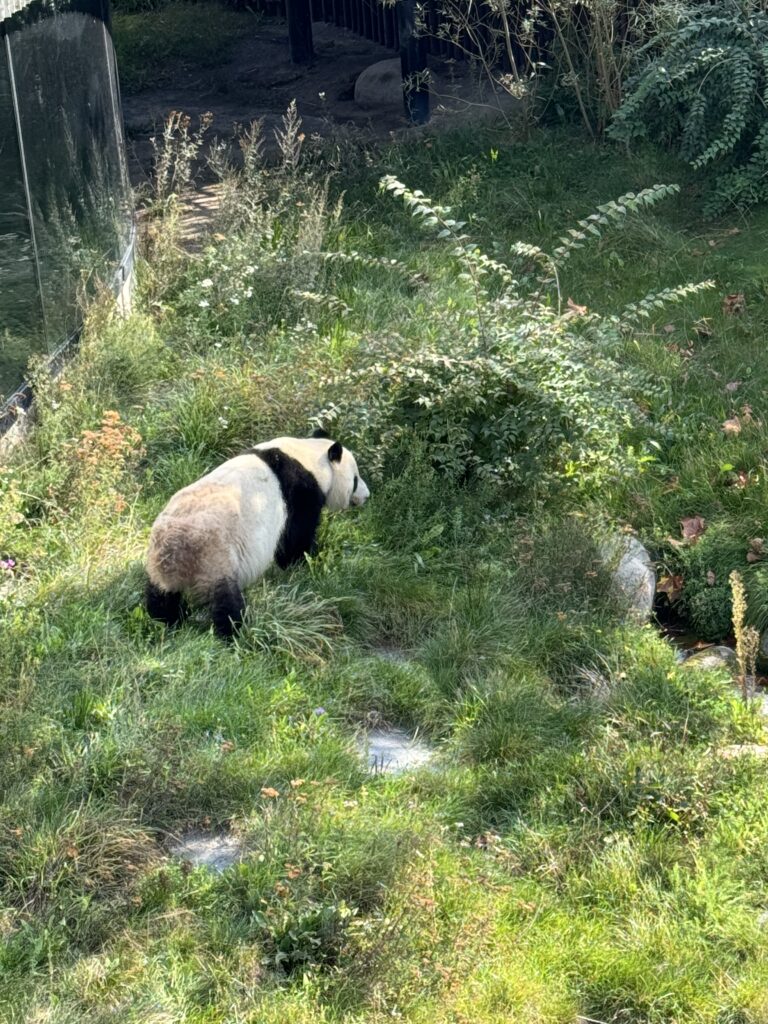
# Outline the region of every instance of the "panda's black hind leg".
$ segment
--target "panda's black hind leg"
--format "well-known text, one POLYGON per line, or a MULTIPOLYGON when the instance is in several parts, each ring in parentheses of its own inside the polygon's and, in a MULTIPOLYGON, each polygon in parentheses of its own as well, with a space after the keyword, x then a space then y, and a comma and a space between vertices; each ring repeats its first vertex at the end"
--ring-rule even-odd
POLYGON ((176 626, 182 622, 186 613, 186 608, 181 593, 163 591, 150 580, 146 583, 145 598, 146 610, 152 618, 159 620, 170 626, 176 626))
POLYGON ((245 606, 245 600, 239 585, 232 578, 225 578, 217 583, 213 591, 211 611, 215 632, 219 637, 227 639, 232 637, 242 623, 245 606))

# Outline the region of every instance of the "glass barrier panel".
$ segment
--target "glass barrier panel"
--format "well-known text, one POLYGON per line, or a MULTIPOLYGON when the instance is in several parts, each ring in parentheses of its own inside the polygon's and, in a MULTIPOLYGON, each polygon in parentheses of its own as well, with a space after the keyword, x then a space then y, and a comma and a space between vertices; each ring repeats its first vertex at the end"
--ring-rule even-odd
POLYGON ((49 0, 46 4, 30 3, 23 23, 8 34, 29 191, 49 352, 55 350, 75 333, 79 325, 83 297, 94 292, 99 281, 109 285, 131 234, 131 207, 117 107, 112 46, 100 1, 79 0, 69 4, 49 0))
POLYGON ((5 40, 0 35, 0 405, 23 380, 30 355, 46 351, 43 320, 19 146, 5 40))

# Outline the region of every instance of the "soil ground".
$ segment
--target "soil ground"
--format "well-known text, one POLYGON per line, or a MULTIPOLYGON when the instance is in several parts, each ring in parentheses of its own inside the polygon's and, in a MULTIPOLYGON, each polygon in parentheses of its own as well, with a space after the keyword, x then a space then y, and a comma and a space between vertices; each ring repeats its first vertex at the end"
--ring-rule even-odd
MULTIPOLYGON (((290 61, 286 23, 276 19, 255 20, 244 12, 244 36, 233 48, 230 60, 216 68, 180 69, 170 86, 146 90, 123 99, 123 106, 133 184, 147 180, 152 164, 151 138, 160 128, 170 111, 180 110, 192 116, 194 126, 203 113, 213 114, 212 134, 226 139, 235 127, 263 118, 265 140, 269 144, 290 102, 295 99, 306 134, 325 134, 331 126, 346 126, 367 131, 380 140, 409 127, 402 111, 395 106, 384 106, 376 110, 363 110, 354 102, 354 84, 361 71, 376 62, 397 57, 394 52, 334 25, 318 22, 313 25, 315 60, 310 66, 297 66, 290 61)), ((488 109, 467 65, 455 62, 434 62, 431 67, 440 82, 432 101, 434 125, 450 114, 452 120, 464 110, 476 116, 479 104, 488 109)))

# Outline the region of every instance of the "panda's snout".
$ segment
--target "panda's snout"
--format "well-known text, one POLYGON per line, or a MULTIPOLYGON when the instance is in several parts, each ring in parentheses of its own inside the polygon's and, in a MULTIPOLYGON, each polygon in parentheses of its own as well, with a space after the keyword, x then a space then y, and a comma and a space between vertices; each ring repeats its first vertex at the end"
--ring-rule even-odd
POLYGON ((359 480, 357 488, 351 497, 351 504, 354 506, 362 506, 370 496, 370 492, 366 484, 361 480, 359 480))

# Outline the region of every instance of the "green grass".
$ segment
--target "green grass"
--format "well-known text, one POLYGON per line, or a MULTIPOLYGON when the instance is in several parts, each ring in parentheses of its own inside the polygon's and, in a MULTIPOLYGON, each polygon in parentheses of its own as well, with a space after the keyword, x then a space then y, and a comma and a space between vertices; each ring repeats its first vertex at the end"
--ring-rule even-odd
MULTIPOLYGON (((373 1024, 399 1018, 415 1024, 570 1024, 578 1014, 605 1022, 760 1024, 768 1019, 765 922, 768 899, 768 781, 760 760, 722 757, 721 747, 765 740, 765 725, 718 673, 683 671, 655 628, 626 625, 595 553, 606 530, 629 524, 684 581, 687 605, 713 590, 723 617, 723 577, 736 566, 748 574, 758 618, 767 606, 759 565, 746 562, 748 540, 766 534, 765 451, 767 215, 716 225, 702 223, 682 169, 648 152, 632 159, 557 132, 524 143, 492 133, 428 137, 382 152, 354 152, 330 193, 346 192, 342 216, 334 221, 304 177, 268 176, 249 215, 241 193, 209 252, 187 259, 163 233, 141 268, 137 311, 126 323, 95 305, 78 355, 55 382, 37 370, 39 418, 28 441, 10 456, 0 487, 0 555, 17 563, 0 578, 0 785, 0 1004, 7 1021, 373 1024), (659 181, 681 181, 682 195, 578 252, 563 277, 564 296, 608 312, 653 290, 712 277, 717 287, 670 307, 618 344, 624 365, 651 372, 644 429, 629 431, 653 458, 630 478, 609 470, 587 490, 555 473, 546 497, 437 473, 424 442, 410 435, 381 461, 368 506, 324 521, 319 555, 285 575, 274 570, 250 592, 248 625, 235 645, 216 641, 203 611, 174 633, 148 620, 141 607, 143 553, 151 521, 172 492, 249 442, 301 431, 334 394, 325 378, 357 367, 399 333, 407 349, 426 344, 452 309, 473 308, 450 251, 375 187, 386 171, 458 210, 475 238, 500 259, 519 238, 551 248, 561 232, 604 201, 659 181), (401 777, 367 776, 354 747, 355 732, 372 721, 419 729, 436 747, 436 768, 401 777), (219 877, 168 858, 168 838, 188 828, 230 828, 244 841, 244 861, 219 877), (405 274, 361 259, 332 268, 305 253, 322 247, 402 261, 405 274), (704 515, 709 527, 698 547, 678 548, 681 516, 704 515), (607 699, 585 694, 583 669, 599 670, 609 683, 607 699), (747 314, 737 319, 721 312, 725 293, 745 292, 747 314), (745 420, 741 434, 725 435, 719 425, 736 412, 745 420), (692 324, 710 316, 711 334, 699 337, 692 324)), ((356 452, 365 475, 378 453, 364 447, 356 452)))
POLYGON ((116 11, 113 17, 113 36, 122 91, 128 95, 170 84, 181 74, 205 73, 217 68, 228 60, 233 42, 242 36, 244 25, 255 31, 256 18, 210 0, 189 3, 184 0, 175 0, 158 8, 135 11, 116 11))

